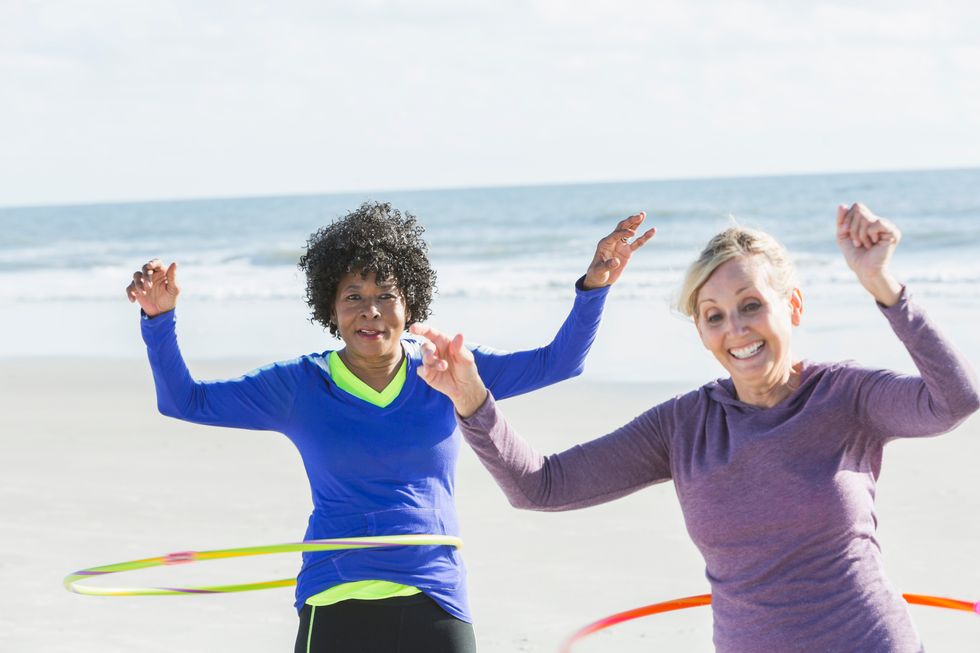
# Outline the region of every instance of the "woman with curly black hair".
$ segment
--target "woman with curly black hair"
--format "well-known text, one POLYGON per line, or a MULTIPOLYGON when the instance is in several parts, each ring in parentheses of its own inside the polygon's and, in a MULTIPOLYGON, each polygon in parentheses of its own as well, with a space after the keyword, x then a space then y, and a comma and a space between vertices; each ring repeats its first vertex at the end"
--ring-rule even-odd
MULTIPOLYGON (((417 378, 422 364, 422 343, 406 334, 407 327, 427 319, 435 283, 420 224, 385 203, 368 203, 312 235, 298 265, 307 275, 307 299, 313 319, 343 341, 343 347, 267 366, 235 379, 207 383, 193 380, 177 347, 174 310, 179 291, 175 262, 166 267, 156 258, 135 273, 126 295, 142 307, 142 330, 154 378, 161 413, 196 423, 282 432, 297 446, 309 477, 314 507, 304 539, 403 534, 459 535, 454 499, 454 473, 460 438, 451 401, 417 378)), ((462 562, 451 546, 407 546, 390 548, 306 553, 297 579, 296 604, 301 620, 294 651, 471 653, 475 648, 462 562)), ((599 243, 587 273, 577 282, 574 306, 552 342, 537 349, 511 353, 476 346, 472 351, 481 374, 498 399, 525 393, 579 374, 597 329, 608 288, 620 277, 632 254, 652 237, 654 229, 637 236, 643 213, 625 219, 599 243)))

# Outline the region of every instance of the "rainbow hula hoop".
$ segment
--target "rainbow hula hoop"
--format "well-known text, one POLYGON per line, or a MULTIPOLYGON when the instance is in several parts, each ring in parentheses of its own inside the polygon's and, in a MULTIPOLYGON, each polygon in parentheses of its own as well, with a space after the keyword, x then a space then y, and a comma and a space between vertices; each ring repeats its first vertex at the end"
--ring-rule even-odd
POLYGON ((462 548, 461 538, 445 535, 407 534, 403 535, 359 537, 313 540, 295 543, 202 551, 188 551, 172 553, 161 556, 83 569, 66 576, 63 582, 68 591, 84 595, 101 596, 157 596, 225 593, 262 590, 296 585, 296 578, 228 585, 185 587, 152 587, 118 588, 83 586, 81 582, 94 577, 134 570, 211 560, 293 552, 307 552, 352 549, 365 549, 402 546, 450 546, 462 548))
MULTIPOLYGON (((703 606, 711 603, 711 594, 705 594, 670 600, 633 609, 611 615, 585 626, 570 636, 563 644, 560 653, 570 653, 573 645, 582 639, 594 633, 624 622, 656 614, 703 606)), ((906 601, 910 604, 973 612, 980 615, 980 601, 972 603, 968 601, 923 595, 913 594, 902 594, 906 601)))

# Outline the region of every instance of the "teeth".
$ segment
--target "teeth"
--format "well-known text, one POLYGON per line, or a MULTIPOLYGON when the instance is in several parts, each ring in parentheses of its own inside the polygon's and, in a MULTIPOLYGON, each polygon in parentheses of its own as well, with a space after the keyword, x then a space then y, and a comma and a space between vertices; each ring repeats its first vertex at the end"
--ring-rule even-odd
POLYGON ((755 354, 764 345, 763 341, 758 341, 742 348, 729 350, 733 356, 739 359, 743 359, 748 358, 755 354))

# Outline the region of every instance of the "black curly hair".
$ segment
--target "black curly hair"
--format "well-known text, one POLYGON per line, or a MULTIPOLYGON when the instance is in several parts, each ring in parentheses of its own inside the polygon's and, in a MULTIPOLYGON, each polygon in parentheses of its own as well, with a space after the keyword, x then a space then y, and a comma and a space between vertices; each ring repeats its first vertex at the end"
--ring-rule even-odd
POLYGON ((373 271, 378 282, 393 280, 403 297, 407 310, 407 326, 427 319, 430 314, 430 305, 435 291, 436 275, 427 257, 427 245, 422 237, 424 229, 412 214, 393 209, 390 203, 366 202, 356 210, 313 233, 308 240, 306 253, 301 256, 298 266, 307 276, 306 301, 312 310, 311 321, 321 324, 335 337, 339 337, 339 330, 333 319, 338 284, 345 274, 359 269, 363 277, 373 271))

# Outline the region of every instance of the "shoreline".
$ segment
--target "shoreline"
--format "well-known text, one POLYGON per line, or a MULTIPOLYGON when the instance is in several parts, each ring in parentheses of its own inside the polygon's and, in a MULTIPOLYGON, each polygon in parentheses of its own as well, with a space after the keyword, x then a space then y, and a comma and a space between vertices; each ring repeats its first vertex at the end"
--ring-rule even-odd
MULTIPOLYGON (((307 320, 307 307, 301 302, 278 300, 211 302, 189 298, 179 308, 178 332, 182 350, 194 374, 205 368, 223 370, 217 376, 237 375, 272 362, 339 347, 343 344, 307 320)), ((617 288, 610 293, 599 332, 582 377, 595 382, 614 380, 642 385, 677 381, 693 388, 728 374, 701 345, 692 323, 671 312, 664 301, 644 302, 623 297, 617 288)), ((8 304, 7 337, 0 344, 0 362, 23 360, 94 360, 145 361, 145 349, 140 336, 138 310, 122 299, 115 304, 35 305, 26 308, 8 304)), ((871 300, 837 305, 832 297, 808 298, 803 323, 794 332, 794 358, 818 361, 857 359, 863 365, 912 373, 916 372, 909 356, 871 300)), ((517 350, 537 347, 551 340, 572 305, 571 284, 546 301, 517 300, 481 302, 473 299, 439 300, 429 324, 448 333, 462 332, 469 343, 485 344, 498 349, 517 350)), ((973 327, 979 307, 970 302, 962 304, 927 295, 919 298, 912 289, 913 296, 969 360, 980 361, 980 332, 973 327)))

